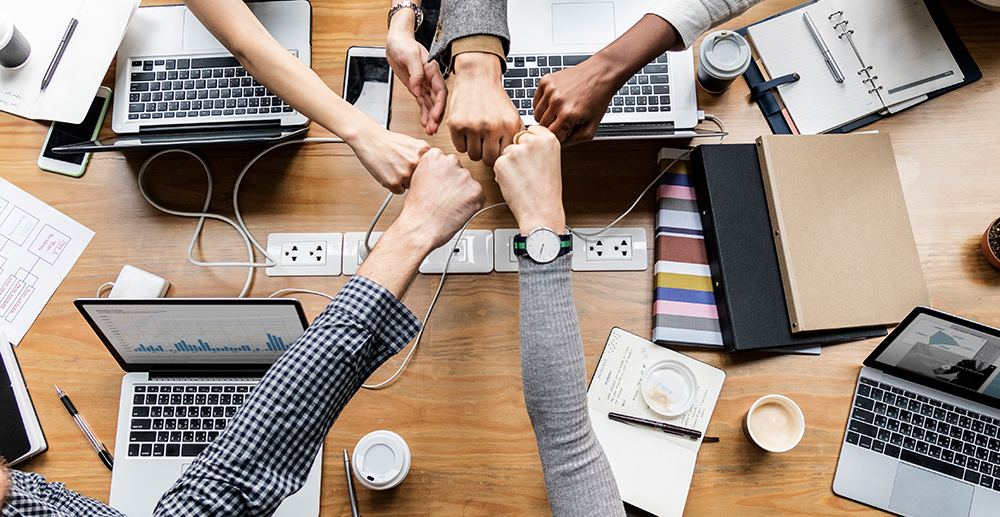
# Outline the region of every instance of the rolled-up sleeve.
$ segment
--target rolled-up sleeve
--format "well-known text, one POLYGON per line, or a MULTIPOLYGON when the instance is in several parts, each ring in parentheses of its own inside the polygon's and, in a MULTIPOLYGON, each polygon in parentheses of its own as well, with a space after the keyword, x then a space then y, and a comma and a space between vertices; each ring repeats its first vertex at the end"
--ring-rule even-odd
POLYGON ((649 14, 654 14, 662 18, 672 25, 681 38, 682 43, 670 50, 680 50, 690 47, 700 35, 712 28, 741 14, 749 8, 763 0, 660 0, 649 10, 649 14))

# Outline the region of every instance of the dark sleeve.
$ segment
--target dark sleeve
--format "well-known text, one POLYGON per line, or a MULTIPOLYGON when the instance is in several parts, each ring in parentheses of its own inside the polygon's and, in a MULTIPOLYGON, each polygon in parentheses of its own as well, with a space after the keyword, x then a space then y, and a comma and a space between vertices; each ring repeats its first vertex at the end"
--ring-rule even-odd
POLYGON ((451 63, 451 44, 456 40, 467 36, 480 35, 494 36, 500 39, 505 55, 509 50, 510 39, 507 22, 507 0, 441 0, 439 19, 434 39, 430 48, 430 57, 445 65, 451 63))

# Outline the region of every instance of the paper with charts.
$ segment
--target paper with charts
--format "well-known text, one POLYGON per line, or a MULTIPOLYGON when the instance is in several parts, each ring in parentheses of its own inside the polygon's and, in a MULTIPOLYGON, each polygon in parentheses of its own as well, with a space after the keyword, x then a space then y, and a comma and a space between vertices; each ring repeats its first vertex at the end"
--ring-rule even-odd
POLYGON ((0 179, 0 319, 0 323, 11 343, 17 346, 45 305, 93 237, 94 232, 37 199, 5 180, 0 179))

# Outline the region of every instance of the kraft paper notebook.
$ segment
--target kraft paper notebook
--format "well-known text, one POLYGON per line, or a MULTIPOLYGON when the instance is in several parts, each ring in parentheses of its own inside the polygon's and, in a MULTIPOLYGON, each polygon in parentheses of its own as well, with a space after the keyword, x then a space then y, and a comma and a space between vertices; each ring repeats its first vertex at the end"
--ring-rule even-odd
POLYGON ((724 371, 654 343, 617 327, 612 330, 588 390, 588 403, 592 425, 610 464, 624 502, 659 517, 682 516, 702 439, 695 440, 670 435, 654 429, 639 427, 610 420, 607 415, 612 412, 669 423, 705 432, 719 397, 726 375, 724 371), (668 418, 653 412, 646 404, 640 392, 640 382, 647 368, 661 359, 677 360, 690 368, 699 384, 694 405, 679 416, 668 418))
POLYGON ((765 135, 757 139, 758 153, 792 332, 899 323, 914 307, 930 303, 888 134, 852 134, 848 135, 765 135))
POLYGON ((887 335, 884 326, 858 327, 793 333, 790 327, 781 274, 771 229, 771 221, 757 153, 757 145, 749 144, 700 145, 691 154, 691 182, 696 194, 704 237, 702 241, 712 280, 708 289, 714 288, 714 299, 725 352, 736 352, 752 350, 800 350, 804 347, 887 335))

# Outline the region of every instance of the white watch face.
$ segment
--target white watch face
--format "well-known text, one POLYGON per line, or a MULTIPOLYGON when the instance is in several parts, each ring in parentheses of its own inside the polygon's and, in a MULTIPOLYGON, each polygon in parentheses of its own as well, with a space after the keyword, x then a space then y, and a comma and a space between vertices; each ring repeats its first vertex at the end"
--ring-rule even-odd
POLYGON ((539 263, 547 263, 552 261, 558 257, 561 247, 561 239, 553 230, 546 228, 540 228, 530 233, 525 240, 525 246, 526 252, 530 258, 539 263))

